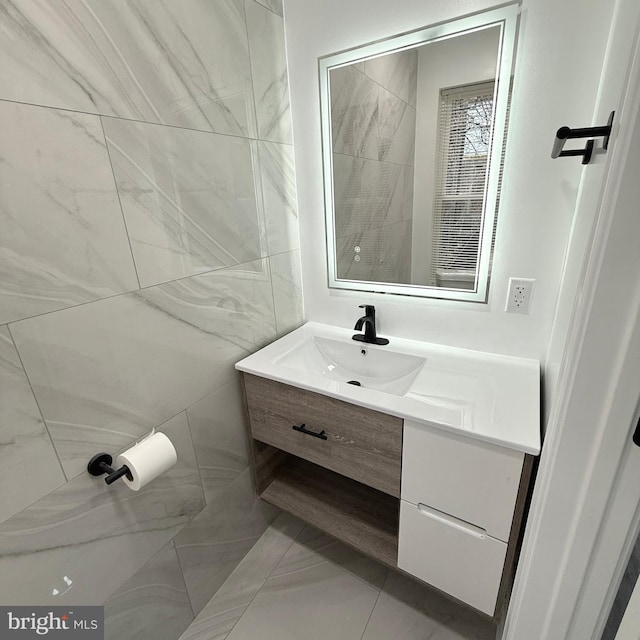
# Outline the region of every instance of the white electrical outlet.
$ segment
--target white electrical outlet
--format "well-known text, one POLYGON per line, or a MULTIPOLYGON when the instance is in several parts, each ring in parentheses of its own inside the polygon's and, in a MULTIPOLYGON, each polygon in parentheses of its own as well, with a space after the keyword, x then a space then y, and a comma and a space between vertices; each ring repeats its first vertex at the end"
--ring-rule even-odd
POLYGON ((509 284, 507 297, 505 311, 512 313, 529 314, 533 295, 535 280, 527 278, 512 278, 509 279, 509 284))

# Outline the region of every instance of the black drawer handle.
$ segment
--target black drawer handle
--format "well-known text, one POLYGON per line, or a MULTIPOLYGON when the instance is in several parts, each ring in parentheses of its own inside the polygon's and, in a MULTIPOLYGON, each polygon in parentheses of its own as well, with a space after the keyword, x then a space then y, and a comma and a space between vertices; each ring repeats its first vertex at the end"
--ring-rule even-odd
POLYGON ((323 440, 328 440, 327 436, 324 429, 319 433, 306 429, 305 423, 298 425, 292 425, 292 429, 308 435, 314 436, 323 440))

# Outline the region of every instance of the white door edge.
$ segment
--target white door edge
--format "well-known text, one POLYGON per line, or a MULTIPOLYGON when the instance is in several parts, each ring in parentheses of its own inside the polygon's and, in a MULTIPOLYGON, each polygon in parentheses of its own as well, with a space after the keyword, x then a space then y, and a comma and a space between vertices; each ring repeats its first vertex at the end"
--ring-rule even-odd
MULTIPOLYGON (((625 167, 637 168, 635 183, 640 175, 640 121, 637 116, 640 105, 640 60, 635 47, 635 66, 630 74, 627 95, 622 109, 616 110, 620 131, 607 160, 609 169, 591 249, 579 298, 558 386, 557 400, 550 413, 548 438, 545 443, 514 588, 503 634, 503 640, 584 640, 597 634, 596 626, 605 618, 606 594, 619 578, 619 560, 624 548, 619 547, 605 584, 602 577, 589 572, 607 521, 617 515, 606 508, 621 485, 617 484, 623 461, 629 458, 630 432, 640 393, 640 341, 638 337, 640 290, 638 275, 640 268, 633 244, 640 245, 640 194, 636 193, 632 212, 624 204, 625 190, 632 192, 639 187, 628 180, 620 189, 625 167)), ((640 491, 639 483, 633 489, 636 507, 640 491)), ((623 531, 625 539, 630 535, 628 521, 623 531)))

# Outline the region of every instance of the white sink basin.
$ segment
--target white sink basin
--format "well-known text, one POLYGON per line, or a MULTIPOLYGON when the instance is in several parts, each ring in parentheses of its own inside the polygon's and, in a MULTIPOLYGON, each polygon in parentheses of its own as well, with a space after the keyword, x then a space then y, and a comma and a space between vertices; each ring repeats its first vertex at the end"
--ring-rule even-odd
POLYGON ((391 340, 389 345, 370 345, 352 340, 353 330, 316 323, 308 323, 235 364, 238 370, 318 393, 381 412, 535 455, 540 452, 540 366, 539 361, 475 351, 387 336, 391 340), (359 386, 348 383, 353 381, 361 382, 359 386))
POLYGON ((302 372, 316 373, 330 379, 351 384, 367 389, 373 389, 396 395, 404 395, 410 388, 414 380, 426 362, 426 358, 397 352, 387 345, 383 347, 356 342, 349 343, 318 336, 311 336, 300 344, 274 360, 274 364, 292 368, 302 372))

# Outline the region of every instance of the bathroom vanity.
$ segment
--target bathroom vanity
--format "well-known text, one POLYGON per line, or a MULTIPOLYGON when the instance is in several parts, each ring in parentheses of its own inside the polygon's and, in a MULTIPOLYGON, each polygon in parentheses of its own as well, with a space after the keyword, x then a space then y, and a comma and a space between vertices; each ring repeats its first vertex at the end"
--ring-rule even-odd
POLYGON ((482 353, 392 338, 388 346, 369 345, 351 340, 354 332, 311 322, 237 364, 243 376, 249 417, 250 437, 257 490, 262 499, 293 514, 390 567, 401 570, 492 617, 498 614, 512 575, 533 461, 540 448, 539 413, 539 365, 536 361, 482 353))

